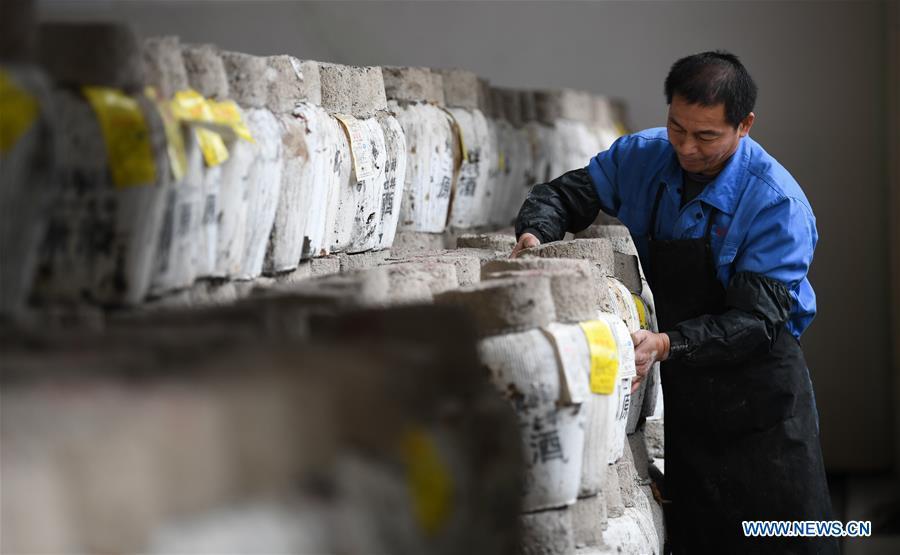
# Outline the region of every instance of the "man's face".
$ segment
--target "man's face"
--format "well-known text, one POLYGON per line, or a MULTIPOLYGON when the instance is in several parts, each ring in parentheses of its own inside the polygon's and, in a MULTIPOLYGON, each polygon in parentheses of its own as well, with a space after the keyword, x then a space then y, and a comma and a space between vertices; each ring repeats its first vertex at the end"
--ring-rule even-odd
POLYGON ((669 140, 676 152, 681 167, 687 172, 713 175, 719 172, 737 148, 740 139, 748 134, 755 117, 752 112, 735 128, 725 120, 725 103, 709 106, 688 103, 681 97, 675 94, 669 107, 667 127, 669 140))

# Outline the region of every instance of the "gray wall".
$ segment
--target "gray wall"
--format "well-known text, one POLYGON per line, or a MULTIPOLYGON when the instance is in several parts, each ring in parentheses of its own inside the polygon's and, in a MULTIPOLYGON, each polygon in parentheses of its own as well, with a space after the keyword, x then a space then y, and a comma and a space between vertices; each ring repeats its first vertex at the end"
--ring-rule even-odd
POLYGON ((44 16, 83 18, 100 16, 131 21, 142 34, 178 34, 188 41, 210 41, 227 48, 260 54, 289 53, 299 57, 362 65, 401 65, 458 66, 471 69, 501 85, 528 87, 568 86, 624 97, 629 103, 631 124, 638 128, 662 125, 666 114, 661 83, 670 64, 679 56, 720 47, 740 54, 761 88, 753 136, 793 173, 809 196, 818 219, 820 242, 810 277, 819 297, 820 314, 803 339, 819 402, 826 462, 831 471, 886 468, 892 457, 892 412, 889 368, 886 101, 886 2, 527 2, 310 2, 83 2, 69 1, 43 2, 44 16))

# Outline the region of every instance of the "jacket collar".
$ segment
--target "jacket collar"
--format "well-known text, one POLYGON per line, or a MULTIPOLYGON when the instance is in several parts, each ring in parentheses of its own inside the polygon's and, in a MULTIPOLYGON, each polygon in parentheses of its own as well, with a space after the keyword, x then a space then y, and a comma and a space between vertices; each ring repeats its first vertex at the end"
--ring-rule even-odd
MULTIPOLYGON (((697 199, 714 207, 721 212, 733 215, 743 192, 746 171, 749 164, 752 147, 750 137, 744 137, 739 142, 738 147, 721 172, 711 183, 707 185, 697 199)), ((670 161, 663 173, 662 179, 671 193, 683 184, 683 178, 682 169, 678 163, 674 150, 672 150, 670 161)))

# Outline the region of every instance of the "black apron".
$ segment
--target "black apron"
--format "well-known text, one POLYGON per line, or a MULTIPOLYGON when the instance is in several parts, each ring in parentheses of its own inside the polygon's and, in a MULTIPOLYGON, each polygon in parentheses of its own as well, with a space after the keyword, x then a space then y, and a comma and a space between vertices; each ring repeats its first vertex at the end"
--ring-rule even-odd
MULTIPOLYGON (((800 345, 787 328, 781 326, 773 349, 746 362, 725 365, 689 366, 675 360, 661 363, 665 424, 665 463, 664 496, 671 501, 667 508, 668 545, 672 553, 839 553, 836 538, 748 538, 743 535, 742 520, 833 520, 818 434, 817 418, 811 382, 800 345)), ((649 237, 650 284, 653 291, 660 331, 670 330, 679 322, 705 314, 719 314, 725 311, 725 290, 717 277, 709 237, 712 213, 702 239, 656 240, 654 231, 663 187, 662 183, 652 210, 649 237)))

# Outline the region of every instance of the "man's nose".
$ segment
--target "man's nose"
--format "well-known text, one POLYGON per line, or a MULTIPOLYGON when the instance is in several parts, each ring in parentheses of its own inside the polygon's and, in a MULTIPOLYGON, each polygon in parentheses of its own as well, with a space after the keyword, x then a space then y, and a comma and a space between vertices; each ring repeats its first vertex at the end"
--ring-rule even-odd
POLYGON ((683 156, 689 156, 693 155, 697 153, 697 142, 690 138, 684 138, 678 145, 678 149, 679 153, 683 156))

